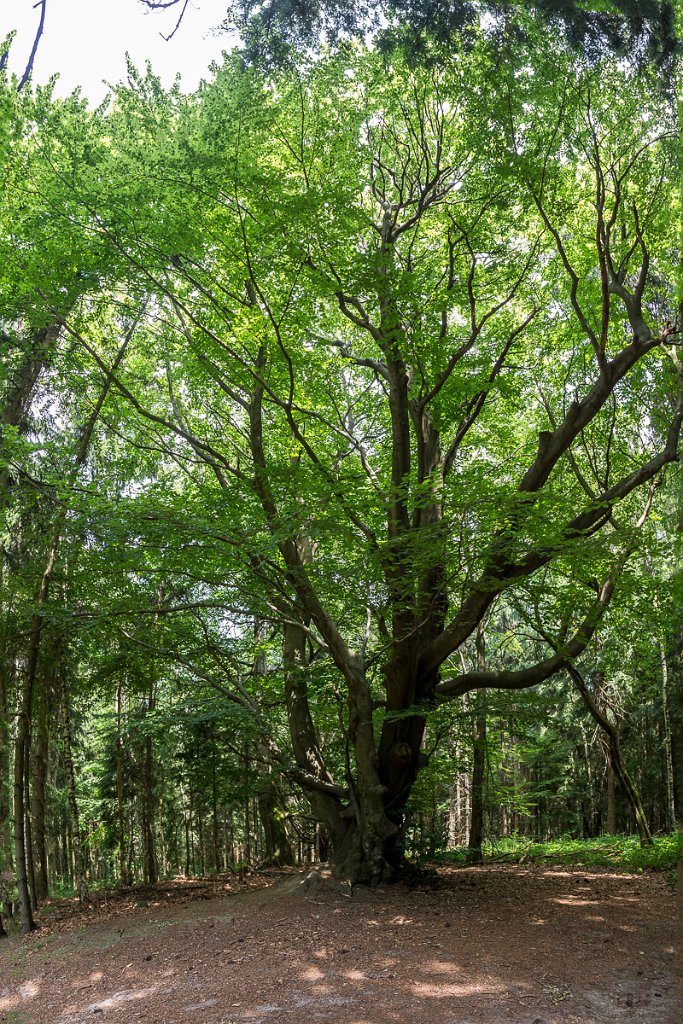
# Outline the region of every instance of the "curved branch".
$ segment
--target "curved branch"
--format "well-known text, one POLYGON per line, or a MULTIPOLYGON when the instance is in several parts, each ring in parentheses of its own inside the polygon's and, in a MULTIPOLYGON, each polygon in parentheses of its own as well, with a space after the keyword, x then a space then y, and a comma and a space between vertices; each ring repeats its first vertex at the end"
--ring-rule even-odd
POLYGON ((463 674, 442 682, 436 689, 437 694, 446 697, 460 696, 473 690, 485 688, 519 690, 536 686, 567 666, 568 663, 583 653, 591 639, 611 600, 616 582, 632 550, 628 549, 621 557, 603 584, 598 596, 571 639, 550 657, 534 665, 520 670, 476 671, 463 674))
POLYGON ((436 669, 470 636, 496 595, 514 582, 529 576, 550 562, 564 545, 597 532, 612 516, 612 508, 640 486, 654 479, 668 464, 677 461, 680 435, 683 424, 683 387, 679 393, 675 410, 664 447, 641 467, 624 477, 597 497, 590 505, 567 523, 553 544, 530 550, 522 557, 508 557, 492 548, 486 568, 465 599, 458 614, 427 647, 421 656, 421 672, 427 673, 436 669))

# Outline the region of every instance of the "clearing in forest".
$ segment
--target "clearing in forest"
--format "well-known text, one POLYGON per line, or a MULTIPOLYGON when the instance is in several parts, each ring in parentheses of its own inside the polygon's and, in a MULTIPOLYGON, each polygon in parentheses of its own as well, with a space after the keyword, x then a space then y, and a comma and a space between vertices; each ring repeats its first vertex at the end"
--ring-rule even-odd
POLYGON ((54 901, 42 911, 40 931, 26 937, 15 936, 0 946, 0 1020, 26 1024, 84 1024, 95 1020, 160 1024, 292 1024, 301 1020, 355 1024, 582 1024, 587 1023, 678 1024, 682 1002, 678 982, 676 897, 664 874, 622 875, 599 869, 492 866, 466 869, 441 869, 429 888, 394 886, 346 891, 323 879, 302 887, 300 872, 270 872, 244 880, 178 881, 109 895, 85 913, 65 901, 54 901))

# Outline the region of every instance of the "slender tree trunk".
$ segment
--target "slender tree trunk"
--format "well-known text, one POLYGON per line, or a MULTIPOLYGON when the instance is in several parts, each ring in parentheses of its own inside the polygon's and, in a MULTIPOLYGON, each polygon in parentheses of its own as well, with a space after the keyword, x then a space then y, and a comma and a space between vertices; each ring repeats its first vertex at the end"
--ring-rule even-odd
POLYGON ((37 658, 37 640, 32 637, 29 662, 24 672, 19 699, 14 755, 14 802, 15 862, 21 929, 24 934, 35 929, 29 888, 25 825, 26 818, 25 793, 26 750, 29 742, 30 722, 35 664, 31 664, 32 647, 36 645, 35 657, 37 658))
POLYGON ((63 757, 66 782, 73 861, 74 883, 81 905, 89 903, 89 893, 86 879, 85 856, 80 829, 79 812, 76 793, 75 775, 72 751, 72 740, 65 651, 61 648, 58 657, 58 681, 61 709, 63 757))
POLYGON ((38 903, 48 896, 48 873, 45 816, 46 803, 45 796, 49 747, 49 729, 52 682, 49 671, 43 665, 42 681, 34 716, 34 742, 32 764, 31 811, 36 899, 38 903))
POLYGON ((35 866, 32 823, 30 814, 31 798, 30 780, 31 776, 31 762, 30 755, 31 739, 30 735, 24 749, 25 756, 24 761, 24 800, 25 818, 24 829, 26 853, 27 871, 30 897, 32 910, 36 911, 38 906, 36 884, 35 866))
POLYGON ((119 681, 116 690, 116 783, 119 863, 121 886, 128 886, 128 876, 126 862, 126 848, 123 777, 123 747, 122 724, 122 685, 119 681))
MULTIPOLYGON (((143 783, 143 852, 145 881, 149 884, 155 884, 158 879, 158 871, 156 857, 155 844, 154 805, 154 758, 153 737, 148 727, 144 740, 143 783)), ((147 715, 151 714, 155 707, 155 685, 152 680, 149 688, 147 704, 147 715)))
POLYGON ((249 784, 249 767, 250 763, 248 755, 245 754, 244 761, 245 794, 244 799, 244 817, 245 839, 245 851, 244 853, 245 867, 250 867, 252 858, 251 845, 251 822, 250 807, 249 784))
MULTIPOLYGON (((485 694, 481 692, 475 695, 475 708, 473 766, 471 797, 471 820, 468 841, 468 863, 482 863, 483 859, 482 849, 483 835, 484 791, 487 741, 487 719, 485 694)), ((486 671, 484 623, 480 623, 476 633, 477 671, 486 671)))
POLYGON ((667 828, 671 830, 676 826, 674 771, 672 749, 672 737, 671 718, 669 704, 669 672, 665 646, 660 638, 659 645, 661 665, 663 713, 664 725, 664 741, 665 763, 667 793, 666 810, 665 816, 667 828))
POLYGON ((469 863, 481 863, 483 859, 482 849, 483 835, 484 792, 487 738, 487 722, 485 698, 482 692, 475 697, 477 707, 474 726, 473 767, 471 791, 471 809, 467 859, 469 863))
POLYGON ((615 779, 615 774, 612 762, 611 750, 608 749, 606 762, 607 782, 607 813, 606 830, 609 835, 616 835, 617 831, 616 818, 615 779))
POLYGON ((197 875, 196 850, 194 824, 195 807, 194 798, 194 794, 191 781, 189 787, 188 830, 190 845, 190 856, 189 860, 190 868, 187 872, 187 876, 197 875))
MULTIPOLYGON (((22 931, 29 932, 35 927, 29 902, 27 853, 24 820, 27 809, 24 788, 30 776, 27 771, 32 704, 46 606, 49 594, 62 532, 66 519, 66 511, 62 510, 58 516, 53 530, 45 566, 36 599, 37 610, 32 617, 29 643, 19 702, 14 764, 14 776, 15 856, 22 931)), ((26 408, 37 377, 51 357, 60 328, 51 326, 35 335, 35 345, 10 404, 3 411, 3 422, 17 424, 26 408)), ((84 464, 93 432, 112 383, 112 377, 108 376, 82 433, 69 479, 74 480, 80 468, 84 464)), ((123 358, 137 322, 136 320, 124 339, 112 366, 112 371, 116 370, 123 358)))
POLYGON ((219 853, 218 830, 218 809, 217 788, 216 755, 215 742, 212 735, 212 866, 217 875, 219 871, 219 853))
MULTIPOLYGON (((9 756, 10 752, 9 713, 9 676, 8 657, 4 641, 4 621, 0 620, 0 663, 0 938, 5 936, 2 913, 8 902, 13 875, 12 868, 10 825, 9 756)), ((2 571, 1 564, 2 554, 0 549, 0 574, 2 571)), ((2 579, 0 575, 0 591, 2 586, 2 579)))
POLYGON ((190 877, 191 859, 190 834, 192 810, 191 801, 191 796, 188 800, 188 807, 185 806, 185 795, 181 781, 180 785, 181 803, 183 814, 183 823, 185 854, 185 865, 184 869, 185 877, 190 877))
POLYGON ((608 737, 612 766, 623 787, 634 813, 641 843, 642 846, 652 845, 652 838, 640 796, 625 767, 621 754, 618 729, 599 708, 590 693, 582 675, 577 668, 568 662, 565 667, 576 685, 590 714, 606 733, 608 737))
POLYGON ((31 717, 38 662, 44 619, 44 608, 48 597, 58 551, 60 531, 58 527, 53 534, 36 600, 39 611, 32 616, 29 644, 19 699, 14 762, 14 809, 15 831, 15 859, 22 931, 26 934, 35 928, 31 910, 31 900, 28 885, 32 864, 29 860, 25 822, 29 806, 26 800, 26 790, 29 778, 31 717))
POLYGON ((581 830, 586 833, 588 839, 596 834, 595 808, 596 802, 596 795, 593 768, 591 760, 591 750, 586 730, 583 721, 580 721, 579 725, 581 733, 587 782, 588 784, 588 813, 583 812, 582 817, 589 827, 581 830))

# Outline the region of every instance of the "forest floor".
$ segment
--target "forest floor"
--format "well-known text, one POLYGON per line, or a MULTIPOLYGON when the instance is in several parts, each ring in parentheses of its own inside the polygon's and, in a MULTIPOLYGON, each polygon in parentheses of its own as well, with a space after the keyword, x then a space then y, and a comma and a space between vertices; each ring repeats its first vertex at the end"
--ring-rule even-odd
POLYGON ((440 869, 430 886, 340 889, 323 876, 276 871, 236 880, 178 881, 99 896, 97 905, 83 912, 73 902, 54 900, 40 912, 40 929, 26 938, 16 935, 0 942, 0 1020, 24 1024, 134 1024, 296 1024, 300 1021, 342 1024, 611 1024, 678 1024, 683 1018, 676 893, 663 874, 622 875, 603 869, 490 865, 466 869, 440 869))

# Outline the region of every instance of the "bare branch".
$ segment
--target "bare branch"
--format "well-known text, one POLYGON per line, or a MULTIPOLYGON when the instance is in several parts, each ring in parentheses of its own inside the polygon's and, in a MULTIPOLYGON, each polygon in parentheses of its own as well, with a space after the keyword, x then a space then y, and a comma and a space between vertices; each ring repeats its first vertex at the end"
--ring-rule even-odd
POLYGON ((32 73, 37 52, 40 41, 43 34, 46 14, 47 0, 38 0, 33 9, 40 7, 40 18, 38 27, 35 35, 33 44, 25 69, 17 87, 17 92, 21 92, 24 87, 27 83, 32 73))

